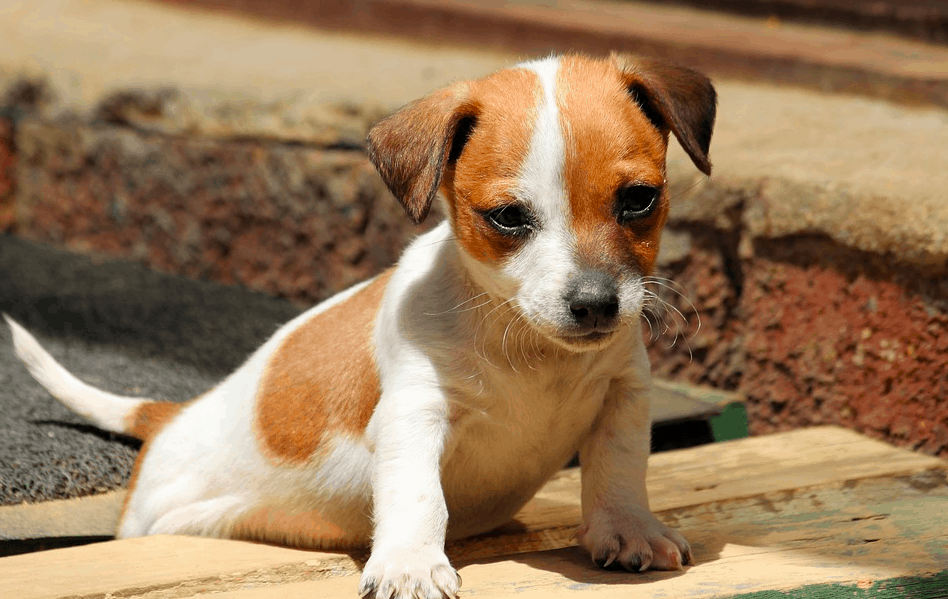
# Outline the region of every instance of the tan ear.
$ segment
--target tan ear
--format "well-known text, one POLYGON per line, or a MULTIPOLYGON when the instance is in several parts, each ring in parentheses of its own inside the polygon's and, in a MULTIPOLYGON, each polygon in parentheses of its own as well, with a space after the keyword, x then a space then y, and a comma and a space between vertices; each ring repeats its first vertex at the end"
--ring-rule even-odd
POLYGON ((368 155, 388 187, 416 223, 424 221, 439 187, 445 168, 459 155, 474 123, 473 109, 468 102, 468 88, 464 83, 435 92, 400 109, 374 126, 369 132, 366 140, 368 155))
POLYGON ((672 132, 699 170, 710 176, 711 164, 708 155, 716 112, 716 93, 710 80, 699 72, 654 60, 613 53, 610 58, 623 75, 630 93, 648 118, 661 130, 672 132))

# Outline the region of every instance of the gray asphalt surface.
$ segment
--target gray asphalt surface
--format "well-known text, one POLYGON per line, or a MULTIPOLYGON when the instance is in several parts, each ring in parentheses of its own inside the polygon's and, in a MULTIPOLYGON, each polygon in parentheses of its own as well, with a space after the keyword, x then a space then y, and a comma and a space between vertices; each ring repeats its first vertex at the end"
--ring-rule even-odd
MULTIPOLYGON (((60 363, 86 382, 116 393, 182 402, 206 390, 239 365, 278 326, 299 313, 299 309, 284 301, 246 290, 155 273, 136 264, 118 261, 97 261, 0 234, 0 308, 31 331, 60 363)), ((5 324, 0 327, 0 505, 85 495, 124 486, 139 446, 136 441, 100 431, 58 403, 35 382, 13 353, 10 334, 5 324)))

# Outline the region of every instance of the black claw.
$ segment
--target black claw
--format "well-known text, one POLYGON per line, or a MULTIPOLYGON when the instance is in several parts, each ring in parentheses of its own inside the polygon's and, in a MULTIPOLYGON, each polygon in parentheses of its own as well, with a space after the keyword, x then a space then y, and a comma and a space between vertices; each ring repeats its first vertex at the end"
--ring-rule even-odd
POLYGON ((594 559, 594 563, 599 567, 605 569, 614 569, 618 565, 616 561, 615 556, 610 557, 608 556, 602 556, 594 559))
POLYGON ((622 563, 622 567, 626 570, 633 573, 637 573, 641 571, 642 560, 641 557, 636 556, 636 557, 622 563))
POLYGON ((364 599, 370 595, 374 596, 377 589, 377 585, 373 582, 367 584, 359 589, 360 599, 364 599))

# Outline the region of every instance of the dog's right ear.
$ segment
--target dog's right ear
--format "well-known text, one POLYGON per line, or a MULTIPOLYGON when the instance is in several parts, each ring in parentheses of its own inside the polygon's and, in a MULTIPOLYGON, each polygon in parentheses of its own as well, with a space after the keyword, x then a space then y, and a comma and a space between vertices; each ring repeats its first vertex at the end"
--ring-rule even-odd
POLYGON ((468 86, 462 83, 433 93, 400 109, 374 126, 369 132, 366 140, 368 155, 388 187, 416 223, 424 221, 439 188, 445 168, 459 157, 476 120, 468 95, 468 86))
POLYGON ((708 154, 716 115, 717 96, 711 81, 704 75, 696 71, 655 60, 614 53, 609 57, 622 74, 629 92, 649 120, 659 129, 672 132, 699 170, 708 175, 712 172, 708 154))

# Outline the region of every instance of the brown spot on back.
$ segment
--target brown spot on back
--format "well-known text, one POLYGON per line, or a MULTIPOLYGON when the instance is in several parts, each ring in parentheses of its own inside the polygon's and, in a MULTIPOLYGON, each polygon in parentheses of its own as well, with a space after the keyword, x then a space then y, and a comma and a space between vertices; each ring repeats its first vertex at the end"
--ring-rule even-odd
POLYGON ((635 263, 644 274, 650 272, 657 254, 660 231, 667 215, 667 199, 663 190, 660 204, 650 217, 631 225, 618 225, 614 211, 616 191, 623 185, 636 184, 664 188, 667 137, 650 122, 629 94, 621 73, 611 62, 591 60, 575 56, 562 57, 557 77, 556 95, 566 147, 564 174, 579 254, 589 266, 635 263))
POLYGON ((380 386, 372 345, 373 326, 384 291, 392 272, 390 269, 378 277, 365 288, 346 300, 313 317, 290 334, 272 355, 259 390, 256 405, 256 429, 266 451, 277 460, 293 463, 304 463, 315 453, 328 435, 341 432, 356 435, 362 435, 378 401, 380 386))

